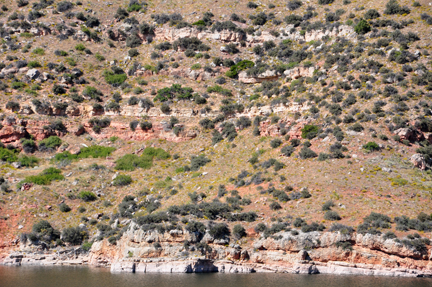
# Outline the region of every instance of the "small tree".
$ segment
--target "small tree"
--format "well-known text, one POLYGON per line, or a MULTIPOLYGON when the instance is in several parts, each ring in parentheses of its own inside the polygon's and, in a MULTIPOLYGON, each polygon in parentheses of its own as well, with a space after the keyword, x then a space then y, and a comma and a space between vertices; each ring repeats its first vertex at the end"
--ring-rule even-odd
POLYGON ((337 212, 333 211, 329 210, 331 211, 327 211, 324 216, 324 219, 334 221, 340 220, 341 218, 337 212))
POLYGON ((60 211, 63 212, 67 212, 71 211, 71 208, 65 203, 61 203, 59 206, 60 211))
POLYGON ((371 152, 379 150, 379 145, 375 142, 368 142, 367 144, 363 145, 363 148, 368 151, 371 152))
POLYGON ((318 156, 314 151, 307 147, 303 147, 300 151, 299 155, 301 159, 305 159, 317 157, 318 156))
POLYGON ((218 223, 220 224, 216 224, 210 227, 209 232, 209 234, 213 237, 217 239, 223 238, 230 235, 230 231, 228 225, 224 223, 218 223))
POLYGON ((301 129, 302 133, 302 138, 312 139, 313 138, 317 135, 318 131, 318 127, 314 125, 305 125, 303 129, 301 129))
POLYGON ((277 210, 282 209, 281 205, 277 202, 275 201, 273 202, 269 205, 269 206, 271 210, 277 210))
POLYGON ((81 193, 80 191, 79 198, 86 202, 88 202, 93 201, 97 199, 97 196, 92 192, 86 191, 82 191, 81 193))
POLYGON ((239 224, 238 224, 233 227, 233 235, 238 239, 242 238, 243 237, 247 236, 245 228, 243 227, 239 224))
POLYGON ((129 125, 131 130, 134 131, 135 131, 139 123, 139 121, 135 120, 131 122, 130 123, 129 125))
POLYGON ((82 230, 78 227, 68 227, 70 228, 65 228, 62 233, 62 237, 63 241, 69 243, 73 245, 80 245, 87 236, 87 232, 86 232, 82 230))
POLYGON ((318 0, 318 4, 322 5, 326 5, 330 4, 334 2, 334 0, 318 0))
POLYGON ((371 28, 369 24, 366 20, 362 19, 361 19, 357 25, 356 25, 354 29, 357 34, 361 34, 362 35, 367 33, 371 31, 371 28))
POLYGON ((282 140, 281 140, 277 138, 275 139, 274 139, 270 142, 270 146, 273 148, 277 148, 282 144, 282 140))
POLYGON ((135 57, 139 55, 139 53, 137 49, 135 48, 133 48, 128 51, 128 55, 131 57, 135 57))
POLYGON ((131 176, 125 175, 119 175, 114 179, 113 184, 115 186, 125 186, 130 184, 131 182, 132 184, 132 180, 131 176))

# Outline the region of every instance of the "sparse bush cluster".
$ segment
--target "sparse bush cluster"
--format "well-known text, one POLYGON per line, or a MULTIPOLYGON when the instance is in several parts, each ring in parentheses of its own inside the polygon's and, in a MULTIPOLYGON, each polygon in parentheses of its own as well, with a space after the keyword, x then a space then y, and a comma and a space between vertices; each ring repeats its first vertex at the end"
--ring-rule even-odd
POLYGON ((140 156, 133 154, 127 154, 123 156, 117 160, 115 168, 119 170, 132 171, 138 168, 148 169, 152 167, 154 159, 163 160, 169 159, 171 157, 169 153, 164 150, 160 148, 155 148, 149 147, 144 149, 142 155, 140 156))

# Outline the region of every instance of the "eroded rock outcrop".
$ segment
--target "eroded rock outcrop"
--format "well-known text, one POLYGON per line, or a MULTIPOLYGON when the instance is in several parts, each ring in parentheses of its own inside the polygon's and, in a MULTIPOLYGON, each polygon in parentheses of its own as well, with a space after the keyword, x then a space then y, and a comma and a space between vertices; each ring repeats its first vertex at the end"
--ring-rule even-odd
POLYGON ((277 71, 273 70, 269 70, 257 75, 248 75, 246 71, 241 71, 238 76, 240 82, 250 84, 260 83, 266 81, 272 81, 277 80, 280 76, 280 75, 277 71))
POLYGON ((301 77, 312 77, 314 73, 315 69, 315 67, 297 67, 287 70, 284 71, 284 75, 292 79, 297 79, 301 77))
POLYGON ((200 235, 183 230, 161 233, 157 231, 144 231, 133 221, 115 247, 105 241, 94 244, 91 251, 90 262, 112 262, 111 268, 112 272, 165 272, 169 273, 212 272, 242 273, 257 272, 285 272, 301 274, 327 273, 334 274, 354 274, 400 276, 432 276, 432 265, 429 260, 429 250, 419 251, 413 247, 408 247, 392 239, 386 239, 381 235, 332 232, 312 232, 306 233, 299 231, 298 234, 290 232, 280 232, 266 238, 262 237, 255 239, 251 245, 243 246, 231 244, 228 239, 225 245, 220 245, 207 234, 200 235), (190 258, 198 254, 192 250, 186 252, 183 245, 186 240, 193 244, 199 241, 207 243, 212 249, 206 255, 206 260, 193 260, 190 258), (335 247, 342 242, 350 243, 350 248, 344 249, 335 247), (197 266, 203 265, 208 266, 197 271, 197 266))
POLYGON ((411 163, 416 167, 422 169, 420 170, 425 170, 427 166, 425 157, 421 154, 415 153, 417 154, 413 154, 410 159, 411 163))
POLYGON ((15 265, 81 265, 88 264, 105 267, 110 266, 112 272, 145 273, 191 273, 214 272, 237 273, 266 272, 281 272, 297 274, 326 274, 399 276, 404 277, 432 276, 432 264, 430 260, 430 247, 418 251, 414 246, 408 247, 393 239, 385 239, 383 235, 330 232, 279 232, 270 237, 256 237, 250 244, 238 245, 230 242, 229 238, 225 238, 225 244, 221 245, 207 233, 203 234, 179 229, 161 233, 155 230, 145 231, 137 224, 132 221, 116 245, 109 244, 107 240, 95 241, 89 253, 83 253, 77 249, 55 253, 45 251, 34 254, 30 245, 24 245, 28 249, 13 253, 4 260, 2 264, 15 265), (209 248, 205 254, 194 248, 185 249, 184 242, 192 244, 199 242, 207 242, 209 248), (339 243, 344 243, 350 248, 337 248, 339 243))

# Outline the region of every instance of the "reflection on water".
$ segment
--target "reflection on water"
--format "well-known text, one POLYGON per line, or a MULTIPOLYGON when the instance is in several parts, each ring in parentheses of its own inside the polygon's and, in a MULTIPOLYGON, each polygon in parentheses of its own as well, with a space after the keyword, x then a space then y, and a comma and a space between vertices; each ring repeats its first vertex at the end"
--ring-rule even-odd
POLYGON ((401 287, 432 287, 432 278, 405 278, 358 276, 316 275, 304 275, 265 273, 242 274, 224 274, 218 273, 204 274, 111 274, 108 269, 84 267, 12 267, 0 266, 0 287, 117 287, 121 286, 134 287, 200 287, 204 286, 209 287, 272 287, 287 286, 294 287, 298 286, 305 287, 401 287))

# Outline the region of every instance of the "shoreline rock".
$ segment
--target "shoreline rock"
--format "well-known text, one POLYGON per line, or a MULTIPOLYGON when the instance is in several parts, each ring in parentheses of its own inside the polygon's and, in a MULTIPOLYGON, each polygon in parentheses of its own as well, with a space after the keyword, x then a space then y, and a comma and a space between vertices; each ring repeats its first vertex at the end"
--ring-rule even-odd
POLYGON ((34 243, 20 244, 19 251, 12 252, 0 262, 1 265, 22 266, 32 265, 41 266, 61 266, 66 265, 99 267, 110 268, 111 272, 134 273, 207 273, 211 272, 234 273, 273 272, 279 273, 310 274, 358 275, 405 277, 432 277, 431 247, 420 251, 414 248, 410 248, 392 239, 386 239, 382 236, 356 233, 322 232, 315 231, 306 233, 299 231, 295 235, 290 232, 280 232, 271 237, 257 237, 249 244, 243 246, 230 242, 227 237, 222 245, 207 233, 200 235, 183 230, 160 233, 156 231, 144 231, 133 222, 114 246, 105 240, 94 242, 89 252, 85 252, 80 248, 67 248, 54 252, 34 243), (186 240, 192 243, 203 242, 208 245, 207 252, 196 249, 192 244, 191 248, 185 249, 183 244, 186 240), (344 249, 336 247, 338 242, 351 242, 351 248, 344 249))
POLYGON ((110 273, 219 273, 279 273, 302 274, 356 275, 373 276, 406 277, 432 277, 432 271, 425 271, 407 268, 387 268, 379 265, 353 264, 337 261, 330 261, 326 263, 301 261, 288 265, 263 264, 238 262, 227 260, 192 259, 164 261, 159 258, 150 258, 136 262, 133 260, 127 260, 117 261, 105 266, 89 263, 89 256, 79 256, 75 259, 62 259, 58 258, 54 255, 24 254, 12 254, 0 264, 0 265, 13 266, 92 266, 104 268, 110 268, 110 273))

